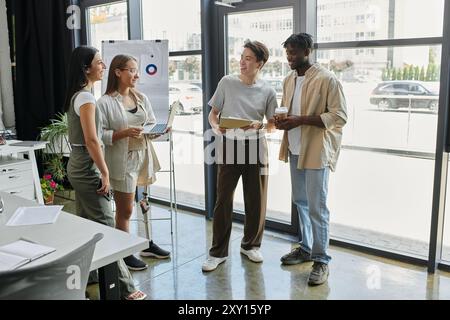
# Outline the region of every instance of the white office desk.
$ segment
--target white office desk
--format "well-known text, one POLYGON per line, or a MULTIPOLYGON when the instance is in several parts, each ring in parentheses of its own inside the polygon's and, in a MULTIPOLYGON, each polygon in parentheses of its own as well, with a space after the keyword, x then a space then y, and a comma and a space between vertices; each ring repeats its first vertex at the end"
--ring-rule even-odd
POLYGON ((7 145, 0 145, 0 190, 6 192, 30 199, 36 199, 39 203, 44 204, 35 154, 36 150, 45 149, 47 142, 36 142, 36 144, 31 146, 10 146, 14 143, 21 142, 16 140, 7 140, 7 145), (28 155, 28 159, 25 159, 24 155, 28 155))
MULTIPOLYGON (((97 233, 103 233, 104 237, 96 245, 90 271, 107 267, 111 269, 111 264, 120 259, 142 250, 148 248, 148 240, 143 238, 137 237, 116 229, 111 228, 79 217, 62 211, 55 224, 14 227, 8 227, 4 225, 19 206, 37 206, 37 203, 14 196, 0 191, 0 195, 5 203, 5 210, 0 216, 0 246, 22 238, 34 241, 41 244, 56 248, 55 252, 26 265, 27 267, 51 261, 68 253, 90 240, 97 233)), ((116 275, 107 275, 104 282, 100 276, 101 281, 100 285, 105 287, 104 298, 117 298, 118 293, 113 290, 107 293, 110 288, 111 282, 117 284, 117 272, 113 265, 112 271, 116 275)), ((103 272, 106 270, 99 270, 103 272)))

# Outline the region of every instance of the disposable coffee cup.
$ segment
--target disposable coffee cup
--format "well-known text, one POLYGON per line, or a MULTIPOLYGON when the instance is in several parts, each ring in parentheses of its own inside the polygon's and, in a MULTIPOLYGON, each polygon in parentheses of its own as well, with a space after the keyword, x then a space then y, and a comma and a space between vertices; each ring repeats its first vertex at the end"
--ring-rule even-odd
POLYGON ((279 107, 275 109, 275 114, 279 120, 285 119, 287 117, 288 113, 288 109, 285 107, 279 107))

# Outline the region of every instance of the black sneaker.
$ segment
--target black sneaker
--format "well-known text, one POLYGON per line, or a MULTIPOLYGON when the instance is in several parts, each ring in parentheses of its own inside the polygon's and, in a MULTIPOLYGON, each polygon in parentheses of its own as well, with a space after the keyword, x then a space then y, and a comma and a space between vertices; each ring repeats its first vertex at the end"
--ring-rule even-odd
POLYGON ((165 250, 161 248, 152 241, 150 241, 149 244, 149 248, 144 250, 140 252, 140 256, 147 257, 153 257, 159 259, 165 259, 170 257, 170 252, 165 250))
POLYGON ((137 258, 133 255, 129 255, 131 256, 126 257, 123 259, 129 270, 135 271, 139 271, 144 270, 148 267, 147 264, 137 258))
POLYGON ((294 249, 289 253, 281 257, 281 261, 283 265, 294 265, 312 261, 311 256, 311 255, 299 247, 294 249))
POLYGON ((313 266, 313 270, 311 272, 309 277, 308 284, 311 286, 320 285, 326 282, 328 278, 329 274, 329 269, 327 264, 320 262, 314 262, 313 266))

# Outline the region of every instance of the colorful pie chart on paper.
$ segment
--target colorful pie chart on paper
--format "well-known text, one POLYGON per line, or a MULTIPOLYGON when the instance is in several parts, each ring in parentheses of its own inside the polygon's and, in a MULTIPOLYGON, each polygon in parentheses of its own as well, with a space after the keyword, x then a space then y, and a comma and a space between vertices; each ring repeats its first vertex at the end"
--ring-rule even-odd
POLYGON ((146 73, 151 76, 155 75, 158 71, 158 70, 157 66, 153 64, 149 64, 146 68, 146 73))

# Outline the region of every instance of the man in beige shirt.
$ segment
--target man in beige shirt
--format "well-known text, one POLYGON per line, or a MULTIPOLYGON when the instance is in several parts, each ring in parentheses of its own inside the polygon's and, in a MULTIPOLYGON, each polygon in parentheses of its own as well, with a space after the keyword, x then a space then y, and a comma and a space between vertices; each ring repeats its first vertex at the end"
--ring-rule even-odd
POLYGON ((346 103, 341 83, 336 79, 334 74, 317 64, 311 64, 310 59, 314 44, 311 35, 304 33, 291 35, 284 43, 289 64, 293 71, 286 77, 283 86, 283 96, 281 104, 289 109, 288 116, 283 119, 276 117, 276 128, 285 131, 280 151, 280 160, 290 162, 290 166, 292 189, 292 198, 298 212, 299 218, 300 246, 281 258, 282 263, 286 265, 292 265, 310 261, 314 261, 313 268, 309 277, 309 285, 321 285, 327 280, 329 272, 328 264, 331 258, 327 253, 329 242, 329 211, 326 204, 328 187, 329 172, 335 170, 342 138, 342 129, 347 120, 346 103))

